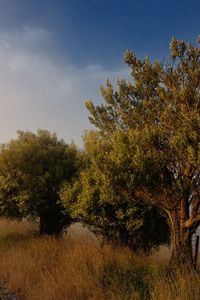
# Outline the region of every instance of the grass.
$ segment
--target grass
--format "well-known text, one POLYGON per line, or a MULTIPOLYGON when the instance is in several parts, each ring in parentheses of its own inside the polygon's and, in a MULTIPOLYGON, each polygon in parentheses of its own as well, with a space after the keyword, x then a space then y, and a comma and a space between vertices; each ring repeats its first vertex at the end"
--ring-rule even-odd
POLYGON ((68 299, 73 300, 100 299, 135 300, 200 300, 200 279, 198 274, 177 274, 176 278, 171 278, 165 274, 165 266, 161 263, 155 262, 144 256, 137 256, 127 248, 114 248, 109 245, 100 246, 94 239, 84 239, 79 236, 75 239, 70 236, 62 239, 46 238, 41 238, 33 234, 35 227, 27 222, 17 222, 2 220, 0 222, 0 277, 12 291, 16 292, 21 300, 63 300, 68 299))
POLYGON ((23 242, 33 238, 34 235, 36 231, 36 226, 33 224, 27 221, 23 221, 12 220, 12 221, 5 219, 0 219, 0 249, 4 249, 8 247, 12 246, 16 243, 19 247, 20 242, 23 242))

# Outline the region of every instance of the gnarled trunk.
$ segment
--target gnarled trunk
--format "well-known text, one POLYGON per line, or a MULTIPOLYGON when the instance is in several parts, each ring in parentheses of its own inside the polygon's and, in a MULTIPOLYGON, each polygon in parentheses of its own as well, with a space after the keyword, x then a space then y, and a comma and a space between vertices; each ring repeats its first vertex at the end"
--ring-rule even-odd
POLYGON ((177 209, 170 213, 171 227, 171 246, 172 252, 171 256, 170 263, 171 266, 176 268, 187 267, 193 268, 193 264, 192 243, 192 234, 190 230, 190 228, 186 228, 184 223, 188 220, 189 216, 189 208, 188 203, 187 201, 183 199, 177 209))

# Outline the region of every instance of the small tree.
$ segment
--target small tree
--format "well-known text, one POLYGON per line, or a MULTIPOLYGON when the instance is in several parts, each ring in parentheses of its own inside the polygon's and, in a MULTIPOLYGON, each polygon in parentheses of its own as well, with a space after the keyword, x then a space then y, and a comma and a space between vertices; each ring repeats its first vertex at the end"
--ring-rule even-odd
POLYGON ((121 140, 121 148, 124 144, 124 152, 129 158, 127 162, 127 168, 132 170, 132 179, 129 186, 131 191, 131 201, 139 202, 144 200, 158 208, 167 216, 171 231, 171 240, 172 252, 171 263, 179 266, 187 263, 192 266, 193 262, 191 239, 200 222, 200 216, 199 212, 200 206, 200 49, 173 38, 170 45, 171 53, 169 61, 151 63, 148 57, 143 60, 138 59, 132 52, 126 52, 125 61, 131 69, 132 83, 123 79, 118 81, 118 90, 114 91, 112 84, 108 80, 105 88, 102 88, 102 94, 106 103, 96 107, 91 101, 86 102, 90 113, 90 121, 100 130, 101 134, 108 137, 119 136, 121 140))
POLYGON ((70 182, 75 174, 77 169, 76 161, 77 155, 77 151, 75 145, 68 145, 62 140, 58 140, 56 135, 44 130, 38 130, 37 134, 20 131, 18 133, 18 139, 10 141, 8 144, 2 145, 0 153, 0 206, 1 214, 9 216, 26 216, 39 217, 40 221, 40 234, 60 234, 63 228, 71 223, 71 218, 64 210, 59 197, 59 192, 61 184, 65 181, 70 182))
POLYGON ((106 137, 97 132, 90 131, 84 136, 85 146, 85 153, 84 151, 85 163, 83 169, 78 179, 72 185, 68 184, 63 187, 61 194, 61 198, 67 210, 72 215, 90 228, 93 232, 102 236, 102 238, 111 242, 128 246, 135 250, 148 252, 154 248, 164 243, 168 242, 169 234, 168 226, 164 217, 159 214, 157 209, 146 205, 142 202, 136 204, 132 199, 132 192, 131 185, 133 171, 129 163, 129 159, 126 151, 124 154, 124 146, 120 143, 119 136, 106 137))

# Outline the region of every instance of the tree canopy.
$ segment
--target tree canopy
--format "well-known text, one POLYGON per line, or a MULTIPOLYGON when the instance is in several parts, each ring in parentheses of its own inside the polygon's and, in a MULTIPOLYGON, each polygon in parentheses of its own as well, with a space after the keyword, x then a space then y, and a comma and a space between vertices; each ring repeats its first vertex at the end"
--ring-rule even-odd
POLYGON ((56 234, 60 234, 64 226, 70 224, 71 220, 70 216, 65 213, 59 197, 59 192, 61 184, 65 181, 70 182, 77 171, 77 152, 76 148, 73 144, 68 145, 62 140, 58 140, 56 134, 43 130, 38 130, 37 134, 29 132, 19 131, 17 139, 1 146, 0 155, 0 208, 1 214, 9 216, 30 216, 40 218, 40 233, 56 234))
POLYGON ((164 217, 159 214, 157 209, 146 205, 142 202, 136 204, 132 199, 132 189, 131 189, 133 169, 129 161, 129 154, 125 146, 120 141, 121 137, 119 135, 111 139, 101 135, 99 132, 91 131, 84 136, 84 153, 85 165, 78 179, 71 185, 65 185, 61 193, 61 197, 66 208, 74 217, 79 219, 84 224, 90 227, 92 231, 101 235, 103 239, 116 243, 128 246, 135 250, 149 251, 163 243, 168 242, 169 234, 168 226, 164 217))
MULTIPOLYGON (((127 51, 125 55, 125 61, 130 68, 132 80, 118 79, 118 87, 117 91, 108 80, 106 86, 101 88, 102 93, 105 103, 96 106, 92 101, 88 101, 86 105, 90 113, 90 121, 100 130, 100 134, 114 142, 118 140, 115 162, 126 161, 126 172, 130 179, 129 186, 130 199, 136 203, 143 201, 160 209, 167 216, 171 229, 172 257, 171 262, 181 263, 186 262, 193 263, 191 239, 200 222, 199 210, 200 206, 200 75, 200 48, 172 38, 170 45, 170 59, 161 62, 156 60, 153 64, 147 56, 144 60, 138 59, 134 53, 127 51)), ((122 190, 123 181, 114 183, 118 189, 122 190)), ((118 176, 122 175, 119 171, 118 176)))

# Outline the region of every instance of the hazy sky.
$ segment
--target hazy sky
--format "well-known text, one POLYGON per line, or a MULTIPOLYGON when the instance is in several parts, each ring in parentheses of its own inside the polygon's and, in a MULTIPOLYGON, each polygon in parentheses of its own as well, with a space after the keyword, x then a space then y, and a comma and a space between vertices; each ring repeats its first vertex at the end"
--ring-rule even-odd
POLYGON ((140 58, 149 53, 151 59, 162 58, 168 54, 168 44, 172 36, 195 43, 197 37, 200 33, 200 0, 143 0, 137 1, 129 0, 21 0, 0 0, 0 129, 0 142, 5 142, 14 137, 18 129, 35 131, 39 128, 48 129, 56 132, 68 142, 72 139, 81 146, 81 136, 84 130, 89 128, 88 115, 84 105, 86 99, 90 98, 97 102, 101 101, 99 87, 108 77, 114 82, 117 77, 128 77, 129 69, 123 64, 123 54, 126 49, 133 50, 140 58))

